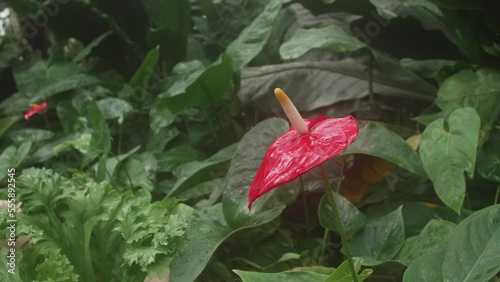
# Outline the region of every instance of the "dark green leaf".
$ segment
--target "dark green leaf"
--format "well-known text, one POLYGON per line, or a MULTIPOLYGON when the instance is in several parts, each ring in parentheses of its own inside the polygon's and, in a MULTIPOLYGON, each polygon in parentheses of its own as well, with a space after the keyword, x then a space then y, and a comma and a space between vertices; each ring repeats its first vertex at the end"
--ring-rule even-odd
POLYGON ((116 170, 113 176, 115 178, 115 182, 120 190, 134 189, 139 187, 148 191, 152 191, 154 187, 152 181, 149 179, 148 174, 143 163, 135 158, 127 158, 126 160, 122 161, 117 165, 116 170))
MULTIPOLYGON (((336 203, 340 217, 341 222, 340 223, 349 239, 357 232, 357 231, 365 226, 367 219, 356 207, 343 197, 335 192, 334 194, 336 203)), ((339 224, 333 214, 333 211, 329 201, 326 194, 321 200, 318 212, 320 222, 322 226, 326 228, 334 231, 338 233, 339 229, 339 224)))
POLYGON ((0 137, 1 137, 14 125, 22 119, 22 117, 20 116, 10 116, 8 117, 7 117, 0 119, 0 137))
POLYGON ((105 39, 113 32, 109 31, 108 31, 99 36, 93 40, 72 59, 73 63, 77 63, 81 61, 87 57, 92 51, 95 48, 105 39))
POLYGON ((476 151, 479 134, 480 119, 474 109, 468 107, 455 110, 448 118, 448 126, 445 128, 445 123, 443 118, 437 119, 428 126, 423 133, 419 149, 423 166, 429 177, 433 183, 436 193, 445 204, 453 209, 459 214, 465 194, 465 186, 464 171, 473 177, 476 155, 476 151))
POLYGON ((425 176, 419 156, 404 139, 395 133, 376 123, 372 122, 367 122, 360 130, 357 138, 342 154, 365 154, 385 159, 407 170, 419 175, 425 176))
POLYGON ((387 261, 393 258, 400 250, 404 243, 404 228, 401 207, 382 217, 369 221, 365 228, 356 234, 350 243, 351 250, 351 254, 364 260, 364 265, 376 265, 387 261))
POLYGON ((129 84, 132 88, 137 89, 138 87, 142 87, 142 89, 146 89, 148 86, 151 77, 155 70, 158 61, 160 56, 159 49, 159 45, 157 47, 149 51, 145 57, 141 65, 130 80, 129 84))
POLYGON ((313 48, 319 48, 334 52, 344 53, 347 52, 352 52, 367 47, 365 44, 346 32, 341 27, 334 25, 323 27, 324 28, 302 29, 297 30, 291 39, 285 43, 280 48, 280 53, 283 59, 294 59, 300 57, 313 48))
POLYGON ((500 183, 500 130, 494 128, 490 133, 488 138, 484 145, 480 149, 477 161, 477 171, 483 178, 500 183))
MULTIPOLYGON (((295 62, 276 65, 269 65, 244 69, 242 73, 242 81, 239 96, 243 103, 248 103, 261 110, 270 111, 280 106, 272 94, 274 89, 278 86, 284 90, 300 111, 309 111, 343 101, 365 98, 368 94, 368 74, 366 70, 366 66, 362 60, 350 58, 346 58, 338 61, 321 61, 295 62)), ((381 95, 400 97, 428 101, 430 98, 428 94, 433 88, 419 78, 412 82, 406 82, 377 73, 374 73, 373 87, 375 92, 381 95)))
POLYGON ((69 62, 50 65, 45 61, 40 61, 26 69, 25 65, 19 66, 14 69, 14 76, 19 91, 29 97, 31 102, 39 103, 56 94, 66 91, 91 85, 95 85, 99 81, 94 77, 82 72, 77 65, 69 62))
POLYGON ((167 91, 158 97, 165 100, 165 107, 170 110, 173 114, 177 114, 185 109, 189 107, 206 107, 215 103, 223 97, 230 85, 232 77, 232 68, 231 57, 227 55, 222 55, 220 59, 204 70, 202 63, 195 61, 187 63, 181 63, 176 65, 172 75, 175 82, 167 91))
POLYGON ((439 89, 436 103, 443 111, 448 112, 464 107, 471 107, 475 109, 481 118, 481 127, 487 129, 491 128, 492 124, 500 113, 500 107, 496 106, 500 103, 500 84, 497 82, 500 81, 500 72, 489 68, 482 68, 475 72, 471 69, 463 70, 445 80, 439 89))
MULTIPOLYGON (((349 261, 345 261, 323 282, 350 282, 354 281, 352 275, 348 262, 349 261)), ((363 263, 362 259, 355 257, 354 256, 353 261, 354 267, 356 271, 357 275, 357 282, 361 282, 368 278, 373 272, 371 269, 364 269, 360 274, 359 271, 363 263)))
POLYGON ((18 168, 27 157, 31 148, 32 144, 31 142, 24 142, 17 148, 13 146, 8 147, 4 150, 0 156, 0 181, 6 177, 8 173, 8 169, 13 168, 18 168))
POLYGON ((488 281, 496 275, 500 269, 500 205, 495 205, 476 212, 460 223, 447 238, 440 242, 439 244, 411 263, 404 275, 403 281, 420 281, 425 282, 448 281, 488 281))
POLYGON ((106 119, 118 119, 118 124, 122 124, 127 115, 128 115, 134 111, 133 107, 126 101, 118 98, 111 97, 107 97, 96 102, 99 109, 105 120, 106 119))
POLYGON ((233 270, 242 280, 244 282, 273 282, 277 281, 302 282, 323 282, 328 276, 326 275, 308 271, 293 271, 277 273, 272 273, 254 272, 239 270, 233 270))
POLYGON ((201 161, 204 157, 203 153, 194 149, 190 147, 184 147, 180 146, 167 151, 155 154, 156 159, 158 160, 159 171, 167 172, 171 172, 180 166, 186 163, 194 161, 201 161))
POLYGON ((416 259, 422 255, 427 251, 439 243, 444 239, 455 229, 456 225, 453 223, 447 221, 431 219, 428 223, 424 228, 419 235, 406 239, 405 243, 395 259, 396 260, 407 266, 409 265, 416 259))
POLYGON ((90 123, 92 130, 92 135, 89 147, 89 149, 82 162, 82 167, 88 165, 94 158, 99 156, 99 162, 97 174, 97 179, 103 180, 105 176, 105 171, 107 158, 109 153, 111 149, 111 140, 110 131, 107 123, 100 111, 95 102, 91 102, 89 106, 88 115, 87 117, 90 123))
POLYGON ((211 179, 217 178, 225 175, 226 167, 233 155, 237 145, 231 145, 221 150, 217 153, 204 161, 196 161, 187 163, 180 167, 178 172, 175 173, 178 179, 167 197, 173 197, 185 192, 186 190, 191 188, 195 185, 211 179))
POLYGON ((48 130, 31 128, 25 128, 27 129, 22 129, 13 131, 8 134, 8 136, 12 141, 16 143, 29 142, 37 142, 44 141, 50 139, 54 136, 53 132, 48 130))
POLYGON ((271 0, 262 13, 247 27, 243 30, 239 37, 235 40, 227 47, 226 52, 233 57, 233 68, 235 71, 239 71, 246 65, 262 50, 270 35, 283 2, 283 0, 271 0))

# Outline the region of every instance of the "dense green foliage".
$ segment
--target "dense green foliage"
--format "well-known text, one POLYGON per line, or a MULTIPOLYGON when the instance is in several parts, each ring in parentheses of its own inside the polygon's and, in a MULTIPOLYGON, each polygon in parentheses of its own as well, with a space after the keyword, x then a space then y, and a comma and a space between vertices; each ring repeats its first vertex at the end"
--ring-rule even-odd
POLYGON ((326 0, 304 1, 276 0, 146 0, 142 1, 8 0, 0 3, 0 9, 11 14, 2 19, 0 38, 0 169, 0 199, 14 199, 23 206, 15 214, 0 208, 0 239, 9 238, 9 219, 17 218, 16 274, 9 273, 6 257, 12 250, 1 245, 0 281, 139 281, 166 274, 172 282, 211 281, 352 281, 336 234, 340 223, 346 229, 360 281, 497 281, 500 268, 500 22, 494 1, 398 0, 326 0), (331 215, 331 205, 323 198, 322 177, 315 170, 257 199, 250 213, 247 207, 248 190, 268 146, 290 128, 271 92, 276 86, 284 89, 307 119, 322 114, 333 116, 355 115, 361 128, 357 139, 342 155, 325 163, 341 213, 340 222, 331 215), (26 120, 22 119, 31 103, 48 103, 48 108, 26 120))

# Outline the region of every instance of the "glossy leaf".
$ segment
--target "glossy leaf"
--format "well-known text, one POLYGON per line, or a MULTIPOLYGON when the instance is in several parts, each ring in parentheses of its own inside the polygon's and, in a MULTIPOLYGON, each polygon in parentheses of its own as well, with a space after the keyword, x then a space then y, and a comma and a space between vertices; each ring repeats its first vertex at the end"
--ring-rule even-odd
POLYGON ((302 282, 323 282, 328 276, 323 274, 307 271, 292 271, 277 273, 273 273, 255 272, 239 270, 233 270, 242 280, 244 282, 272 282, 279 281, 302 282))
MULTIPOLYGON (((345 261, 323 282, 351 282, 355 280, 353 280, 349 265, 347 261, 345 261)), ((359 271, 363 263, 362 259, 355 257, 354 256, 353 261, 354 267, 356 271, 357 275, 357 282, 361 282, 367 279, 373 272, 371 269, 364 269, 360 274, 359 271)))
POLYGON ((191 188, 195 185, 215 178, 221 177, 221 173, 225 173, 225 168, 233 156, 236 146, 237 145, 231 145, 221 150, 217 153, 204 161, 194 161, 185 164, 175 173, 178 179, 167 197, 173 197, 185 192, 186 190, 191 188))
POLYGON ((122 124, 125 118, 134 111, 133 107, 126 101, 118 98, 111 97, 107 97, 96 102, 99 109, 105 119, 118 119, 118 124, 122 124))
POLYGON ((436 120, 427 127, 423 133, 419 151, 422 159, 422 163, 425 170, 433 183, 436 193, 445 204, 453 209, 459 214, 465 194, 465 181, 463 173, 467 172, 469 176, 473 176, 476 157, 477 142, 479 134, 480 119, 474 109, 468 107, 455 110, 448 118, 448 125, 445 129, 444 119, 442 118, 436 120))
POLYGON ((42 129, 31 128, 27 128, 25 129, 21 129, 13 131, 11 131, 8 135, 8 136, 12 141, 16 143, 29 142, 36 142, 45 141, 52 138, 55 134, 51 131, 42 129))
POLYGON ((490 131, 489 136, 487 140, 480 149, 477 161, 477 170, 480 175, 484 178, 495 182, 500 183, 500 130, 496 129, 490 131))
POLYGON ((315 167, 339 154, 343 151, 355 140, 358 133, 358 128, 356 120, 351 116, 340 118, 328 118, 325 116, 320 116, 310 121, 306 121, 308 133, 302 134, 298 132, 292 127, 288 132, 281 136, 268 148, 265 156, 252 184, 248 195, 249 202, 248 207, 251 208, 252 203, 259 197, 280 185, 284 184, 291 181, 315 167))
POLYGON ((170 172, 174 171, 177 168, 186 163, 194 161, 201 161, 204 157, 203 153, 193 148, 189 147, 184 147, 180 146, 167 151, 155 154, 155 156, 158 161, 159 171, 170 172))
POLYGON ((442 241, 435 247, 426 252, 425 254, 411 263, 404 275, 403 281, 420 281, 424 282, 447 281, 465 281, 469 282, 478 281, 488 281, 496 275, 500 270, 500 205, 495 205, 476 212, 460 223, 447 238, 442 241))
POLYGON ((234 156, 231 162, 226 178, 225 188, 223 192, 223 209, 225 218, 229 226, 236 228, 258 224, 268 221, 278 216, 285 207, 283 203, 270 195, 255 204, 255 206, 250 213, 248 207, 248 192, 256 173, 260 166, 269 145, 289 129, 289 125, 285 120, 277 118, 273 118, 262 121, 245 134, 239 143, 234 156))
POLYGON ((54 64, 49 66, 47 62, 43 61, 39 61, 31 66, 27 70, 25 65, 15 68, 14 75, 19 91, 30 97, 30 102, 39 103, 56 94, 66 91, 87 86, 94 85, 99 82, 96 78, 82 72, 76 64, 70 63, 66 63, 54 64))
POLYGON ((363 265, 376 265, 392 259, 400 250, 404 243, 404 228, 401 208, 399 208, 386 215, 373 220, 369 221, 365 228, 356 234, 350 243, 351 253, 354 256, 362 258, 364 260, 363 265))
POLYGON ((497 106, 500 102, 500 72, 489 68, 482 68, 475 72, 471 69, 463 70, 445 80, 439 89, 436 103, 443 111, 448 112, 464 107, 471 107, 475 109, 481 118, 481 126, 487 129, 491 127, 493 122, 500 113, 500 107, 497 106))
MULTIPOLYGON (((348 238, 350 238, 360 229, 364 227, 367 222, 366 216, 360 212, 357 208, 346 199, 339 194, 335 193, 335 199, 338 210, 340 217, 341 222, 340 223, 344 230, 348 238)), ((333 231, 338 232, 340 226, 336 219, 333 215, 333 211, 331 206, 326 195, 325 194, 321 200, 318 212, 320 222, 322 226, 333 231)))
POLYGON ((174 114, 178 113, 189 107, 206 107, 220 100, 228 89, 230 85, 232 77, 232 68, 231 57, 227 55, 223 55, 214 63, 205 69, 203 65, 198 61, 193 61, 186 63, 180 63, 175 66, 172 72, 172 76, 174 81, 173 85, 164 93, 160 94, 159 98, 166 101, 164 106, 174 114))
POLYGON ((291 39, 285 43, 280 48, 280 53, 283 59, 294 59, 300 57, 313 48, 319 48, 334 52, 344 53, 345 52, 352 52, 367 47, 364 43, 360 41, 353 36, 349 34, 340 27, 335 25, 331 25, 322 28, 302 29, 297 30, 291 39))
MULTIPOLYGON (((368 97, 368 78, 365 64, 361 59, 345 58, 338 61, 329 61, 325 60, 319 61, 293 62, 276 65, 270 65, 245 68, 242 73, 241 89, 238 95, 243 102, 265 111, 271 111, 277 108, 278 104, 271 93, 277 85, 284 89, 294 89, 288 93, 290 98, 296 105, 299 111, 309 111, 343 101, 368 97)), ((419 78, 406 78, 402 82, 400 78, 388 76, 384 74, 374 73, 373 89, 376 93, 385 96, 424 100, 430 100, 429 94, 435 91, 428 83, 419 78)))
POLYGON ((236 40, 235 40, 227 47, 226 52, 233 57, 233 67, 235 71, 239 71, 253 59, 263 48, 268 39, 271 34, 275 22, 284 0, 271 0, 262 13, 259 14, 249 26, 245 28, 236 40))
POLYGON ((395 259, 396 260, 407 266, 409 265, 416 259, 422 255, 428 250, 440 243, 444 239, 455 229, 456 225, 453 223, 446 221, 433 219, 429 221, 419 235, 406 239, 404 244, 402 248, 398 254, 395 259))
POLYGON ((381 125, 374 122, 367 122, 364 126, 360 128, 359 134, 356 140, 342 153, 343 155, 352 154, 364 154, 373 156, 384 159, 393 163, 400 167, 419 175, 426 176, 419 156, 405 140, 397 134, 381 125))
MULTIPOLYGON (((141 65, 132 77, 129 82, 129 84, 132 88, 136 88, 147 89, 150 80, 155 71, 156 66, 160 57, 159 47, 154 48, 147 53, 141 65)), ((160 83, 157 80, 156 83, 160 83)))

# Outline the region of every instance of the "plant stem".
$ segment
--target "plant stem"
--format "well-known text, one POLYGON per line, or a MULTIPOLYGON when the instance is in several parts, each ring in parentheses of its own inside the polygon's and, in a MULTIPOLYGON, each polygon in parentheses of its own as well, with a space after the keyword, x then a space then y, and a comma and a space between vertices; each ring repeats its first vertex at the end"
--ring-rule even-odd
MULTIPOLYGON (((333 192, 330 186, 330 182, 329 181, 327 172, 323 165, 320 165, 321 173, 322 174, 328 199, 332 207, 333 214, 335 219, 338 223, 338 232, 341 238, 342 244, 344 251, 344 253, 347 258, 348 263, 351 273, 354 282, 358 282, 357 274, 354 265, 350 251, 346 234, 342 225, 338 209, 333 192)), ((343 177, 343 172, 340 176, 343 177)))
POLYGON ((119 126, 118 131, 119 136, 118 137, 118 144, 117 155, 120 155, 121 154, 122 140, 122 125, 121 123, 117 126, 119 126))
POLYGON ((304 184, 302 176, 299 176, 300 183, 300 187, 302 196, 304 211, 306 227, 307 237, 310 237, 310 219, 308 206, 307 199, 305 193, 304 184))
POLYGON ((327 241, 329 233, 329 229, 324 228, 326 229, 325 230, 323 238, 322 249, 322 253, 319 259, 319 264, 322 265, 326 260, 326 253, 327 241))
POLYGON ((497 188, 497 191, 496 191, 494 203, 495 205, 499 203, 500 189, 500 184, 497 188))
POLYGON ((48 130, 51 131, 52 131, 50 124, 48 120, 48 119, 45 114, 42 114, 44 120, 48 130))

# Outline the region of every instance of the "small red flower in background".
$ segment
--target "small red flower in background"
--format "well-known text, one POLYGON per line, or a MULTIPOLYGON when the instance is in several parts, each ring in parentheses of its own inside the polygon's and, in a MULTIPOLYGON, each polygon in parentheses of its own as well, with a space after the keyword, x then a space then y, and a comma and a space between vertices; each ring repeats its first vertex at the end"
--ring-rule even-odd
POLYGON ((280 185, 284 184, 291 181, 327 160, 339 154, 347 148, 356 138, 358 134, 358 126, 355 119, 351 116, 340 118, 329 118, 325 116, 319 116, 311 120, 302 119, 296 108, 287 96, 281 89, 277 88, 275 94, 283 108, 292 125, 289 131, 277 139, 268 149, 261 165, 251 185, 249 192, 249 202, 248 206, 251 210, 252 203, 259 197, 280 185))
POLYGON ((41 111, 47 108, 48 104, 45 102, 39 105, 35 104, 30 104, 30 108, 31 107, 24 115, 24 119, 27 120, 32 116, 41 111))

